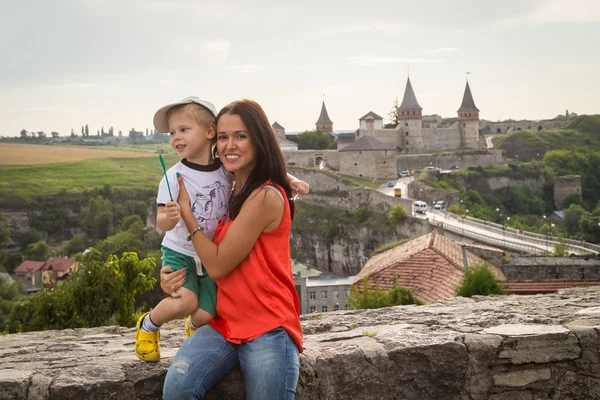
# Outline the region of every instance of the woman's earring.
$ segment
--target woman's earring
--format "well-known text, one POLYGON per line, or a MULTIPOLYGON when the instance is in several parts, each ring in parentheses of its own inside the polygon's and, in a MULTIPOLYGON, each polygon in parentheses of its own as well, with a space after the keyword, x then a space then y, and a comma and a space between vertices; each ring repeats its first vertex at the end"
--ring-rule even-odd
POLYGON ((214 159, 220 158, 219 157, 217 150, 217 146, 214 142, 211 148, 212 155, 214 159))

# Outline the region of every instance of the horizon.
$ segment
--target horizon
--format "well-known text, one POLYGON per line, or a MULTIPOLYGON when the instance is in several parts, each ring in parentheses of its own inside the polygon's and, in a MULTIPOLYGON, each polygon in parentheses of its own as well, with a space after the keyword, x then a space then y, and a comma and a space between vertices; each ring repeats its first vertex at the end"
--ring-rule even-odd
POLYGON ((250 4, 239 1, 201 6, 190 0, 69 1, 61 0, 50 3, 39 2, 34 8, 10 3, 0 18, 0 39, 7 61, 0 65, 0 136, 15 137, 23 129, 69 136, 72 128, 79 135, 82 125, 90 125, 90 136, 100 129, 151 131, 153 113, 162 106, 193 94, 212 102, 219 108, 236 98, 253 98, 263 106, 271 123, 278 122, 290 133, 314 130, 323 97, 335 131, 349 132, 358 129, 358 119, 371 110, 386 120, 396 97, 401 104, 408 73, 424 115, 437 114, 444 118, 456 117, 467 79, 482 120, 549 120, 568 111, 579 115, 600 113, 595 96, 600 90, 600 57, 592 37, 600 37, 600 4, 591 0, 533 0, 527 3, 511 0, 498 4, 483 4, 474 0, 461 0, 452 4, 438 0, 419 6, 408 2, 375 1, 368 4, 356 1, 306 2, 300 5, 259 0, 250 4))

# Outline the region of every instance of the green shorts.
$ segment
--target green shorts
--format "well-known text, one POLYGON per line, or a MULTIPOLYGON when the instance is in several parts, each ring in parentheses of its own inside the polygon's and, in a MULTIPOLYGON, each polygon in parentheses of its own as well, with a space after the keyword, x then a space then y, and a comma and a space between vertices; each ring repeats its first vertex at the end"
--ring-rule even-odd
POLYGON ((187 268, 187 280, 183 286, 195 293, 198 297, 198 307, 211 314, 213 317, 216 316, 216 283, 208 275, 203 266, 202 269, 204 275, 200 276, 197 275, 196 262, 194 258, 180 253, 166 247, 162 246, 162 263, 163 267, 168 266, 174 271, 184 268, 187 268))

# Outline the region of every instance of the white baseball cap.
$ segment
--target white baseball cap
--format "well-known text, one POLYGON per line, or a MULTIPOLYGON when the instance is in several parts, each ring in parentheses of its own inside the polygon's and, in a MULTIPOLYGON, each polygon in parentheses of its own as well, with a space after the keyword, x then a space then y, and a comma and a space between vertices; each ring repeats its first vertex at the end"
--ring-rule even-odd
POLYGON ((195 96, 191 96, 183 99, 175 103, 170 104, 162 107, 155 113, 153 120, 154 126, 156 130, 162 133, 168 133, 169 131, 167 115, 170 109, 176 106, 184 104, 196 103, 205 108, 216 118, 217 116, 217 111, 215 106, 210 102, 201 99, 195 96))

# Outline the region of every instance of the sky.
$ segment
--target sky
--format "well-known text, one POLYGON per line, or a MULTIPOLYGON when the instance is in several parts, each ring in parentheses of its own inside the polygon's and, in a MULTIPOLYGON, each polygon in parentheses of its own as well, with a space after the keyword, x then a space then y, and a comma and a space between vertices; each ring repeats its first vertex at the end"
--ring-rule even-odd
POLYGON ((396 97, 401 102, 408 73, 423 113, 454 117, 461 102, 467 76, 481 118, 489 120, 552 118, 568 110, 580 114, 600 113, 600 4, 599 0, 455 0, 403 1, 307 0, 292 2, 259 0, 210 2, 191 0, 25 0, 14 2, 0 0, 0 136, 18 136, 21 129, 68 134, 88 123, 91 135, 103 127, 123 131, 152 129, 152 116, 159 107, 192 95, 211 101, 219 108, 236 99, 251 98, 262 104, 272 124, 275 120, 289 132, 314 129, 324 99, 335 130, 356 130, 359 118, 371 110, 386 119, 396 97))

